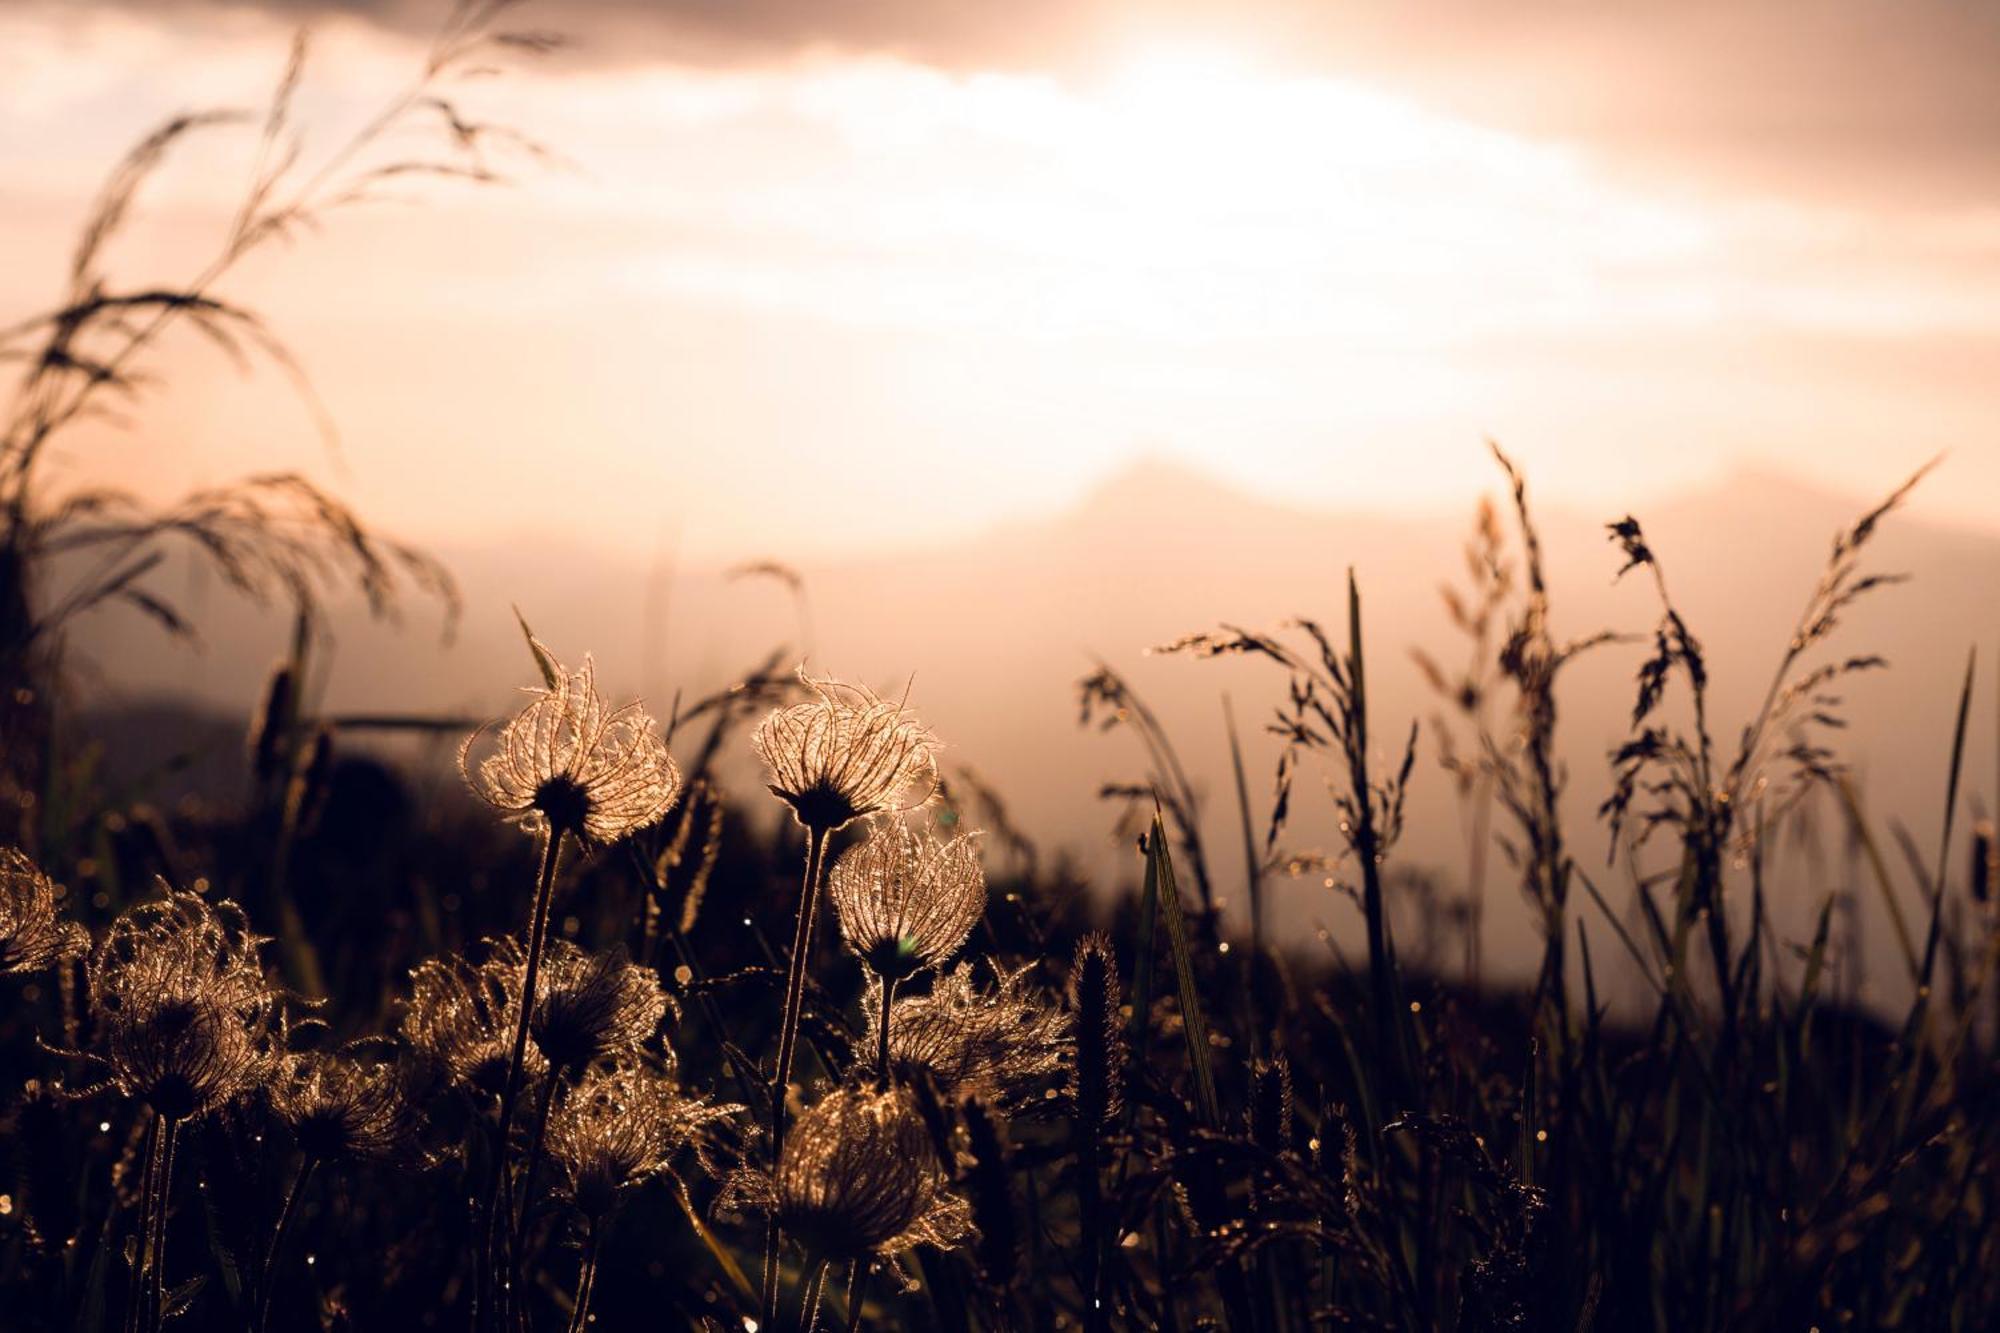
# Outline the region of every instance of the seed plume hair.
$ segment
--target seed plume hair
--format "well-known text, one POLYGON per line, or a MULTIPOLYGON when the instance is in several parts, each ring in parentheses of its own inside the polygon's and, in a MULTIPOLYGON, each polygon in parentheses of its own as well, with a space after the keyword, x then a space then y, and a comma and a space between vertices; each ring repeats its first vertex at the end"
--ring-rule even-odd
POLYGON ((743 1110, 739 1105, 718 1105, 682 1092, 668 1068, 655 1061, 626 1058, 594 1064, 577 1082, 561 1086, 546 1129, 546 1151, 556 1171, 556 1193, 586 1218, 595 1221, 611 1211, 622 1192, 673 1170, 674 1158, 688 1150, 705 1171, 712 1169, 709 1151, 713 1125, 743 1110))
POLYGON ((363 1054, 315 1051, 285 1055, 270 1090, 271 1113, 290 1130, 301 1152, 312 1160, 342 1162, 398 1160, 413 1154, 420 1119, 400 1070, 393 1061, 366 1058, 363 1054))
POLYGON ((796 1238, 809 1253, 837 1261, 890 1256, 923 1243, 949 1250, 971 1235, 970 1209, 951 1191, 920 1113, 904 1090, 838 1089, 807 1110, 792 1128, 774 1175, 748 1168, 733 1175, 721 1201, 724 1206, 774 1214, 784 1232, 796 1238))
POLYGON ((761 721, 752 735, 752 745, 769 770, 769 790, 792 807, 796 820, 806 828, 826 832, 842 828, 857 818, 919 804, 930 797, 936 785, 935 755, 941 743, 902 703, 888 703, 864 688, 810 675, 801 667, 798 680, 816 696, 809 701, 776 709, 761 721), (905 803, 906 794, 921 787, 917 801, 905 803))
POLYGON ((827 889, 847 947, 878 975, 896 981, 943 962, 958 950, 985 910, 986 892, 977 832, 962 833, 943 841, 914 832, 901 818, 886 816, 870 821, 867 839, 848 849, 833 865, 827 889))
POLYGON ((560 1072, 575 1074, 599 1060, 636 1055, 653 1038, 673 1008, 653 970, 632 963, 622 946, 595 955, 559 938, 549 940, 536 985, 536 1002, 530 1021, 530 1035, 544 1058, 560 1072))
POLYGON ((681 777, 654 722, 637 701, 609 710, 596 688, 593 662, 587 655, 580 670, 568 672, 536 641, 537 656, 549 664, 553 681, 547 688, 530 688, 531 702, 497 730, 492 751, 474 763, 472 752, 489 727, 477 729, 460 747, 457 764, 466 781, 482 800, 530 832, 543 835, 569 833, 590 844, 605 845, 662 819, 680 795, 681 777))
MULTIPOLYGON (((1069 1057, 1071 1026, 1069 1016, 1048 997, 1037 993, 1026 980, 1031 964, 1012 971, 991 964, 994 986, 983 990, 975 987, 973 966, 963 963, 938 977, 928 993, 893 1001, 889 1046, 891 1067, 903 1078, 928 1076, 945 1097, 975 1097, 1004 1109, 1017 1108, 1037 1095, 1041 1081, 1061 1070, 1069 1057)), ((876 1040, 880 1018, 879 1005, 866 1004, 869 1041, 876 1040)))
POLYGON ((60 893, 53 881, 20 848, 0 847, 0 975, 38 971, 82 957, 89 949, 89 936, 80 926, 61 917, 60 893))
MULTIPOLYGON (((480 1098, 499 1098, 508 1066, 513 1028, 518 1012, 522 973, 518 944, 511 940, 485 941, 486 956, 478 964, 457 953, 427 960, 411 971, 411 993, 401 1020, 402 1035, 409 1047, 453 1085, 480 1098)), ((525 1053, 524 1073, 537 1078, 547 1069, 542 1055, 531 1043, 525 1053)))
POLYGON ((261 1080, 270 1066, 281 997, 265 978, 260 954, 266 939, 251 932, 240 908, 228 901, 212 904, 197 893, 168 889, 162 881, 163 897, 130 907, 113 922, 86 965, 86 983, 95 1039, 90 1058, 106 1072, 112 1085, 172 1121, 199 1117, 233 1100, 261 1080))

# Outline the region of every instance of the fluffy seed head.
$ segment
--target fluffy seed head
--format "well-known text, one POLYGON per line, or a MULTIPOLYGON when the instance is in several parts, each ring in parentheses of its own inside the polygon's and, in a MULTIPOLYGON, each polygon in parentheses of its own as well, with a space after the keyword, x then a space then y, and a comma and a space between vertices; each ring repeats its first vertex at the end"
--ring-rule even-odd
MULTIPOLYGON (((489 952, 477 965, 458 954, 427 960, 411 972, 411 994, 400 1023, 404 1038, 415 1053, 442 1073, 448 1082, 480 1099, 497 1099, 501 1096, 510 1059, 523 971, 517 943, 487 941, 489 952)), ((532 1042, 525 1053, 524 1074, 538 1079, 546 1069, 546 1062, 532 1042)))
POLYGON ((776 1214, 780 1226, 808 1251, 839 1261, 890 1255, 922 1243, 951 1249, 971 1233, 969 1209, 948 1187, 923 1120, 905 1092, 841 1088, 807 1110, 789 1132, 775 1178, 753 1171, 738 1172, 725 1192, 724 1203, 776 1214))
POLYGON ((82 956, 89 948, 88 936, 81 927, 60 917, 59 893, 50 878, 17 847, 0 848, 0 975, 38 971, 82 956))
POLYGON ((387 1161, 408 1153, 416 1138, 418 1117, 394 1064, 323 1052, 308 1052, 285 1056, 270 1095, 273 1114, 290 1129, 301 1151, 310 1158, 322 1161, 387 1161))
POLYGON ((556 1193, 590 1220, 599 1220, 610 1211, 623 1191, 670 1170, 677 1153, 689 1148, 704 1165, 711 1124, 743 1110, 740 1106, 718 1105, 682 1094, 666 1070, 646 1061, 623 1059, 592 1066, 578 1082, 561 1086, 545 1132, 546 1151, 555 1170, 556 1193))
POLYGON ((682 780, 652 720, 637 702, 610 711, 596 689, 593 663, 587 656, 580 670, 568 673, 555 663, 556 685, 530 689, 531 703, 499 729, 491 752, 474 764, 471 753, 486 727, 467 738, 458 755, 459 769, 477 796, 524 828, 536 834, 567 833, 601 846, 661 820, 678 797, 682 780))
POLYGON ((878 976, 899 981, 924 968, 936 966, 956 952, 984 911, 986 891, 978 854, 978 833, 965 833, 940 841, 913 832, 900 818, 888 817, 873 822, 867 838, 841 855, 829 875, 828 890, 845 944, 878 976))
POLYGON ((171 1121, 200 1116, 234 1099, 262 1077, 270 1062, 271 1036, 278 1009, 278 995, 265 979, 259 954, 265 939, 252 933, 235 903, 210 904, 196 893, 168 890, 163 898, 133 906, 114 921, 88 962, 86 978, 97 1041, 94 1053, 121 1092, 142 1100, 171 1121))
POLYGON ((654 971, 631 963, 622 947, 594 955, 563 939, 550 939, 537 980, 537 1000, 530 1022, 530 1034, 545 1059, 558 1071, 573 1075, 599 1060, 633 1056, 656 1034, 671 1005, 654 971))
POLYGON ((935 754, 940 742, 903 705, 887 703, 866 690, 833 680, 813 678, 800 669, 800 680, 816 695, 812 701, 777 709, 766 716, 753 733, 753 746, 769 771, 769 790, 790 805, 799 824, 821 833, 838 829, 860 817, 902 808, 910 790, 922 787, 924 801, 936 783, 935 754))
MULTIPOLYGON (((1070 1018, 1047 997, 1036 993, 1026 980, 1027 966, 1011 972, 994 965, 994 986, 987 991, 974 988, 972 966, 963 963, 937 978, 928 994, 894 1000, 889 1034, 890 1064, 901 1081, 927 1076, 947 1099, 975 1097, 1003 1108, 1015 1107, 1037 1095, 1039 1081, 1063 1068, 1070 1046, 1070 1018)), ((867 1005, 869 1047, 878 1040, 879 1004, 867 1005)))

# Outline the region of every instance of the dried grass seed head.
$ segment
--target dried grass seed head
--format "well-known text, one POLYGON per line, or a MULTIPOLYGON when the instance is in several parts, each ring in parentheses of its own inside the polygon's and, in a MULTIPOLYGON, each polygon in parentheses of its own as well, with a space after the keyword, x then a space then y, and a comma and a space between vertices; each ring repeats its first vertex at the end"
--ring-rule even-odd
POLYGON ((593 1065, 578 1082, 562 1087, 546 1129, 546 1151, 555 1170, 557 1194, 594 1222, 608 1213, 624 1191, 671 1170, 675 1157, 687 1149, 707 1168, 709 1131, 715 1123, 743 1110, 740 1106, 715 1104, 682 1093, 667 1069, 647 1060, 624 1059, 593 1065))
POLYGON ((233 902, 211 904, 198 894, 168 889, 164 897, 136 905, 117 917, 87 963, 86 978, 98 1048, 92 1053, 122 1092, 146 1102, 160 1115, 175 1121, 203 1115, 233 1100, 264 1077, 272 1060, 272 1035, 279 1011, 279 994, 265 979, 260 954, 265 938, 252 933, 241 911, 233 902))
POLYGON ((773 710, 753 732, 753 746, 769 771, 769 790, 792 807, 796 820, 810 831, 829 832, 867 815, 906 808, 929 798, 936 781, 937 738, 902 704, 886 703, 864 688, 810 676, 800 669, 799 679, 816 696, 810 701, 773 710), (924 788, 915 802, 905 801, 909 791, 924 788))
POLYGON ((39 971, 83 956, 89 949, 89 936, 80 926, 61 917, 60 890, 35 862, 16 847, 0 848, 0 975, 39 971))
POLYGON ((569 833, 590 844, 605 845, 663 818, 678 797, 682 779, 652 719, 637 702, 609 710, 596 688, 593 662, 586 656, 580 670, 571 673, 554 662, 555 685, 530 689, 531 703, 497 730, 493 751, 473 764, 472 751, 487 729, 482 727, 461 745, 458 761, 461 772, 477 796, 530 832, 544 835, 569 833))
POLYGON ((790 1131, 774 1178, 757 1171, 738 1172, 725 1192, 724 1203, 774 1213, 780 1226, 811 1253, 839 1261, 888 1256, 923 1243, 949 1250, 971 1234, 969 1208, 949 1187, 922 1118, 905 1091, 845 1088, 835 1091, 807 1110, 790 1131))
POLYGON ((563 939, 550 939, 537 978, 537 999, 530 1021, 530 1034, 543 1057, 558 1071, 574 1075, 595 1062, 609 1058, 635 1056, 655 1035, 672 1008, 655 971, 632 963, 622 946, 594 955, 563 939))
MULTIPOLYGON (((1031 964, 1012 971, 993 965, 994 986, 986 991, 975 987, 973 966, 963 963, 938 977, 928 993, 894 1000, 889 1035, 890 1065, 899 1078, 929 1077, 947 1098, 975 1097, 1002 1108, 1015 1108, 1036 1096, 1042 1080, 1061 1071, 1069 1057, 1072 1030, 1069 1016, 1047 996, 1037 993, 1027 979, 1031 964)), ((880 1004, 866 1001, 869 1045, 878 1040, 880 1004)))
POLYGON ((957 951, 984 912, 986 892, 977 832, 962 833, 943 841, 916 833, 902 819, 888 815, 871 822, 867 839, 845 851, 829 875, 828 890, 845 944, 877 975, 897 982, 923 969, 939 965, 957 951))

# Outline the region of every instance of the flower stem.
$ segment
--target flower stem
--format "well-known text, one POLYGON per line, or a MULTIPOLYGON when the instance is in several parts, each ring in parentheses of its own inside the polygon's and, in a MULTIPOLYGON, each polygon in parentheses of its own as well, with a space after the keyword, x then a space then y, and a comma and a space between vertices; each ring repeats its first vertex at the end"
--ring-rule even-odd
POLYGON ((148 1273, 148 1290, 144 1305, 143 1333, 155 1333, 160 1328, 164 1283, 164 1249, 179 1121, 162 1116, 160 1120, 161 1150, 158 1182, 153 1203, 153 1237, 151 1245, 151 1263, 148 1273))
MULTIPOLYGON (((774 1173, 781 1158, 787 1121, 786 1096, 795 1053, 808 964, 820 892, 827 830, 818 828, 808 829, 808 850, 787 977, 787 988, 781 1024, 778 1060, 772 1084, 772 1127, 770 1160, 774 1173)), ((781 1230, 774 1215, 767 1228, 762 1300, 763 1328, 772 1329, 776 1324, 781 1230)))
POLYGON ((586 1223, 584 1254, 572 1316, 568 1326, 569 1333, 583 1333, 588 1324, 588 1313, 593 1291, 598 1259, 598 1235, 596 1222, 586 1223))
POLYGON ((139 1241, 138 1255, 132 1271, 124 1322, 125 1333, 137 1333, 140 1327, 140 1316, 153 1230, 152 1218, 161 1145, 161 1126, 164 1120, 156 1114, 148 1120, 141 1191, 138 1237, 139 1241))
POLYGON ((538 1103, 534 1129, 521 1183, 519 1210, 513 1232, 514 1275, 516 1289, 520 1284, 520 1268, 534 1183, 543 1154, 545 1135, 557 1079, 553 1069, 545 1080, 538 1103))
POLYGON ((795 1053, 820 890, 827 831, 813 828, 808 834, 808 853, 787 977, 787 988, 780 1035, 778 1061, 773 1082, 774 1096, 772 1154, 774 1162, 781 1155, 786 1124, 785 1104, 795 1053))
POLYGON ((260 1309, 257 1327, 260 1333, 268 1329, 278 1261, 306 1184, 318 1163, 315 1157, 309 1154, 303 1157, 288 1190, 265 1258, 259 1283, 259 1297, 260 1309))
POLYGON ((896 987, 895 981, 885 975, 880 978, 880 1013, 878 1026, 877 1073, 878 1089, 885 1090, 890 1086, 890 1045, 889 1038, 891 1009, 896 987))
POLYGON ((850 1264, 846 1292, 847 1315, 845 1327, 846 1333, 859 1333, 862 1304, 862 1290, 865 1277, 865 1260, 857 1257, 850 1264))
POLYGON ((494 1236, 512 1233, 502 1219, 511 1211, 502 1209, 501 1196, 507 1172, 507 1152, 512 1115, 524 1063, 540 963, 545 944, 551 899, 564 837, 563 830, 552 828, 545 841, 532 911, 519 1014, 501 1100, 492 1180, 488 1196, 486 1231, 481 1267, 491 1283, 491 1305, 496 1313, 505 1307, 504 1284, 494 1281, 494 1236))
POLYGON ((799 1333, 811 1333, 817 1326, 828 1260, 823 1257, 816 1257, 810 1261, 806 1278, 802 1286, 799 1311, 795 1325, 799 1333))

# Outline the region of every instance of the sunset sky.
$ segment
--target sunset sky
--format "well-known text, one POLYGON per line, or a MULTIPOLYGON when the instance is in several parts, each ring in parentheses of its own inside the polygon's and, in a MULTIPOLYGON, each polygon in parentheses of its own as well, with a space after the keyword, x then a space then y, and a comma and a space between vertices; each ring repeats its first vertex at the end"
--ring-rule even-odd
MULTIPOLYGON (((1313 504, 1456 510, 1490 481, 1480 441, 1498 437, 1554 499, 1618 510, 1752 466, 1873 494, 1940 450, 1952 458, 1917 508, 1953 521, 1992 524, 2000 458, 2000 10, 1961 5, 1351 6, 1250 3, 595 2, 525 7, 512 22, 567 32, 572 48, 462 89, 469 105, 528 130, 568 160, 491 191, 428 184, 249 264, 225 290, 264 308, 307 365, 341 432, 336 459, 278 376, 245 381, 192 341, 164 360, 184 377, 132 428, 73 441, 67 475, 162 490, 277 466, 305 469, 403 533, 453 543, 549 533, 619 551, 674 550, 693 562, 904 547, 1063 506, 1139 456, 1182 458, 1252 492, 1313 504)), ((261 102, 282 69, 291 28, 316 24, 305 94, 309 160, 397 90, 443 5, 28 3, 0 7, 0 324, 57 299, 73 234, 102 175, 128 144, 174 111, 261 102)), ((111 270, 137 283, 185 276, 209 253, 249 173, 255 132, 222 131, 169 162, 111 270)))

